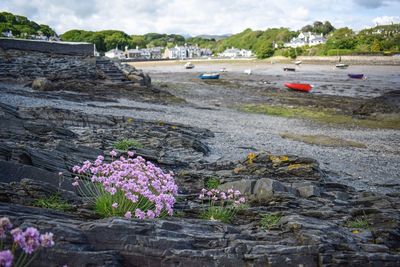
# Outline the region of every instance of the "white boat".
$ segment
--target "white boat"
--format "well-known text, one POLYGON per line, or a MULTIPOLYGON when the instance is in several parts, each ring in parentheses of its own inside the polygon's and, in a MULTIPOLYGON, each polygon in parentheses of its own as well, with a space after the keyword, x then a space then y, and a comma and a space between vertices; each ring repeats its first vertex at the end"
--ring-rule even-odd
POLYGON ((247 69, 243 71, 245 72, 243 73, 250 75, 252 74, 252 70, 251 69, 247 69))
POLYGON ((185 69, 193 69, 195 67, 194 64, 190 63, 192 62, 188 62, 184 65, 185 69))
POLYGON ((338 64, 336 64, 336 68, 345 69, 349 67, 349 65, 348 64, 340 63, 338 64))
POLYGON ((299 61, 295 61, 294 64, 297 65, 303 64, 302 63, 302 61, 298 60, 299 61))
POLYGON ((220 72, 227 72, 226 67, 225 69, 224 67, 220 69, 220 72))

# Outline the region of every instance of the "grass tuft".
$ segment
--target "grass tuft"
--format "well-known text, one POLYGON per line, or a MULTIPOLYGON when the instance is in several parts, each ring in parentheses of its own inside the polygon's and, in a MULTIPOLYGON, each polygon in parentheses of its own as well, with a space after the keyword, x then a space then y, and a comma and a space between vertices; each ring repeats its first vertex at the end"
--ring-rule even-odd
POLYGON ((214 177, 210 177, 205 180, 205 188, 210 189, 217 189, 220 184, 220 180, 218 178, 214 177))
POLYGON ((369 229, 370 227, 370 226, 367 219, 363 218, 356 218, 352 220, 351 220, 346 223, 346 227, 350 228, 365 229, 369 229))
POLYGON ((123 139, 118 141, 113 145, 115 149, 127 151, 128 149, 132 147, 137 148, 143 148, 143 144, 142 144, 138 141, 134 139, 123 139))
POLYGON ((265 229, 269 230, 272 228, 277 226, 282 216, 279 214, 263 214, 260 223, 261 227, 265 229))
POLYGON ((33 204, 34 206, 42 208, 50 209, 54 210, 63 211, 71 210, 73 208, 72 207, 69 203, 64 200, 62 200, 58 194, 55 194, 47 198, 41 198, 36 200, 33 204))

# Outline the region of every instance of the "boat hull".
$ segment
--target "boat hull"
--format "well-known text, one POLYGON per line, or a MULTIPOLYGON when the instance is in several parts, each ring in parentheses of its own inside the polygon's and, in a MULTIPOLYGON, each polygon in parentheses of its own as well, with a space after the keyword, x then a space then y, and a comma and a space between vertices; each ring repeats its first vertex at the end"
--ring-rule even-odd
POLYGON ((219 74, 213 75, 205 75, 203 74, 198 77, 201 79, 219 79, 220 75, 219 74))
POLYGON ((348 74, 349 79, 350 78, 357 79, 363 79, 364 78, 364 74, 348 74))
POLYGON ((284 84, 287 88, 298 91, 307 92, 311 91, 312 87, 310 84, 306 84, 292 83, 286 83, 284 84))
POLYGON ((294 68, 288 68, 286 67, 282 69, 285 71, 289 71, 294 72, 297 70, 294 68))
POLYGON ((343 69, 345 69, 349 67, 349 65, 345 64, 338 64, 337 63, 336 68, 343 69))

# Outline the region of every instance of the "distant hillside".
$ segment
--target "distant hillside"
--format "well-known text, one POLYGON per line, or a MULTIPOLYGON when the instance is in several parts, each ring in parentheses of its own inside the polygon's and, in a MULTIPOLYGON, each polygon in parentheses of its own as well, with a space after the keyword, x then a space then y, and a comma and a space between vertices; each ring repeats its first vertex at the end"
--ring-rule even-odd
POLYGON ((56 35, 55 31, 48 26, 49 25, 39 24, 30 20, 23 16, 15 15, 11 13, 5 12, 0 12, 0 36, 2 32, 12 31, 12 34, 16 37, 25 38, 31 35, 35 35, 42 34, 48 37, 56 35))

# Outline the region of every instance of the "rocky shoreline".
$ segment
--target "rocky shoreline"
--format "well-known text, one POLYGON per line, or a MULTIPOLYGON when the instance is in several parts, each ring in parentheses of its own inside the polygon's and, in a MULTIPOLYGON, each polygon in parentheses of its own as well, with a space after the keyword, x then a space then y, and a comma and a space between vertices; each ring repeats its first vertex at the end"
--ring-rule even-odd
MULTIPOLYGON (((258 132, 243 132, 236 128, 206 127, 213 124, 221 124, 218 115, 239 122, 250 117, 234 117, 230 107, 230 100, 217 84, 205 84, 199 89, 186 81, 178 81, 175 88, 155 81, 161 77, 154 74, 152 86, 146 73, 119 66, 121 78, 116 78, 118 73, 103 75, 98 71, 95 79, 47 79, 50 84, 45 90, 32 86, 37 77, 14 79, 8 77, 0 80, 0 215, 9 217, 18 227, 34 226, 44 231, 53 231, 56 244, 53 248, 42 252, 31 266, 302 266, 398 266, 400 262, 400 214, 399 210, 400 194, 395 188, 389 192, 361 190, 332 177, 315 157, 261 151, 256 140, 258 132), (167 171, 174 171, 179 193, 173 217, 151 220, 128 219, 116 217, 101 219, 72 189, 72 167, 86 160, 94 160, 100 154, 111 160, 107 153, 114 148, 115 143, 124 138, 135 139, 142 146, 130 147, 135 153, 153 162, 167 171), (236 188, 248 199, 247 206, 239 211, 230 224, 202 219, 200 215, 206 206, 198 199, 198 191, 207 186, 209 179, 216 180, 220 189, 236 188), (56 194, 69 205, 67 210, 60 211, 38 207, 37 199, 50 198, 56 194), (235 139, 234 134, 243 139, 245 133, 256 147, 251 148, 235 139), (269 215, 279 219, 266 228, 260 221, 269 215), (192 93, 206 96, 195 103, 192 93), (140 76, 134 78, 136 82, 129 82, 129 75, 140 76), (185 84, 194 90, 189 95, 185 84), (207 90, 214 91, 214 95, 209 95, 207 90), (202 117, 207 124, 197 118, 202 117)), ((237 86, 231 97, 242 94, 243 84, 238 81, 237 86)), ((271 119, 274 124, 289 124, 287 120, 271 119)), ((259 81, 246 81, 253 92, 260 89, 250 85, 259 81)), ((305 103, 315 103, 312 96, 304 99, 305 103)), ((361 116, 372 111, 360 108, 361 116)), ((262 115, 255 115, 254 120, 264 121, 262 115)), ((291 94, 280 100, 293 101, 291 94)), ((269 97, 272 92, 259 92, 269 97)), ((126 151, 120 150, 120 154, 126 156, 126 151)), ((347 108, 352 104, 341 103, 347 108)))

